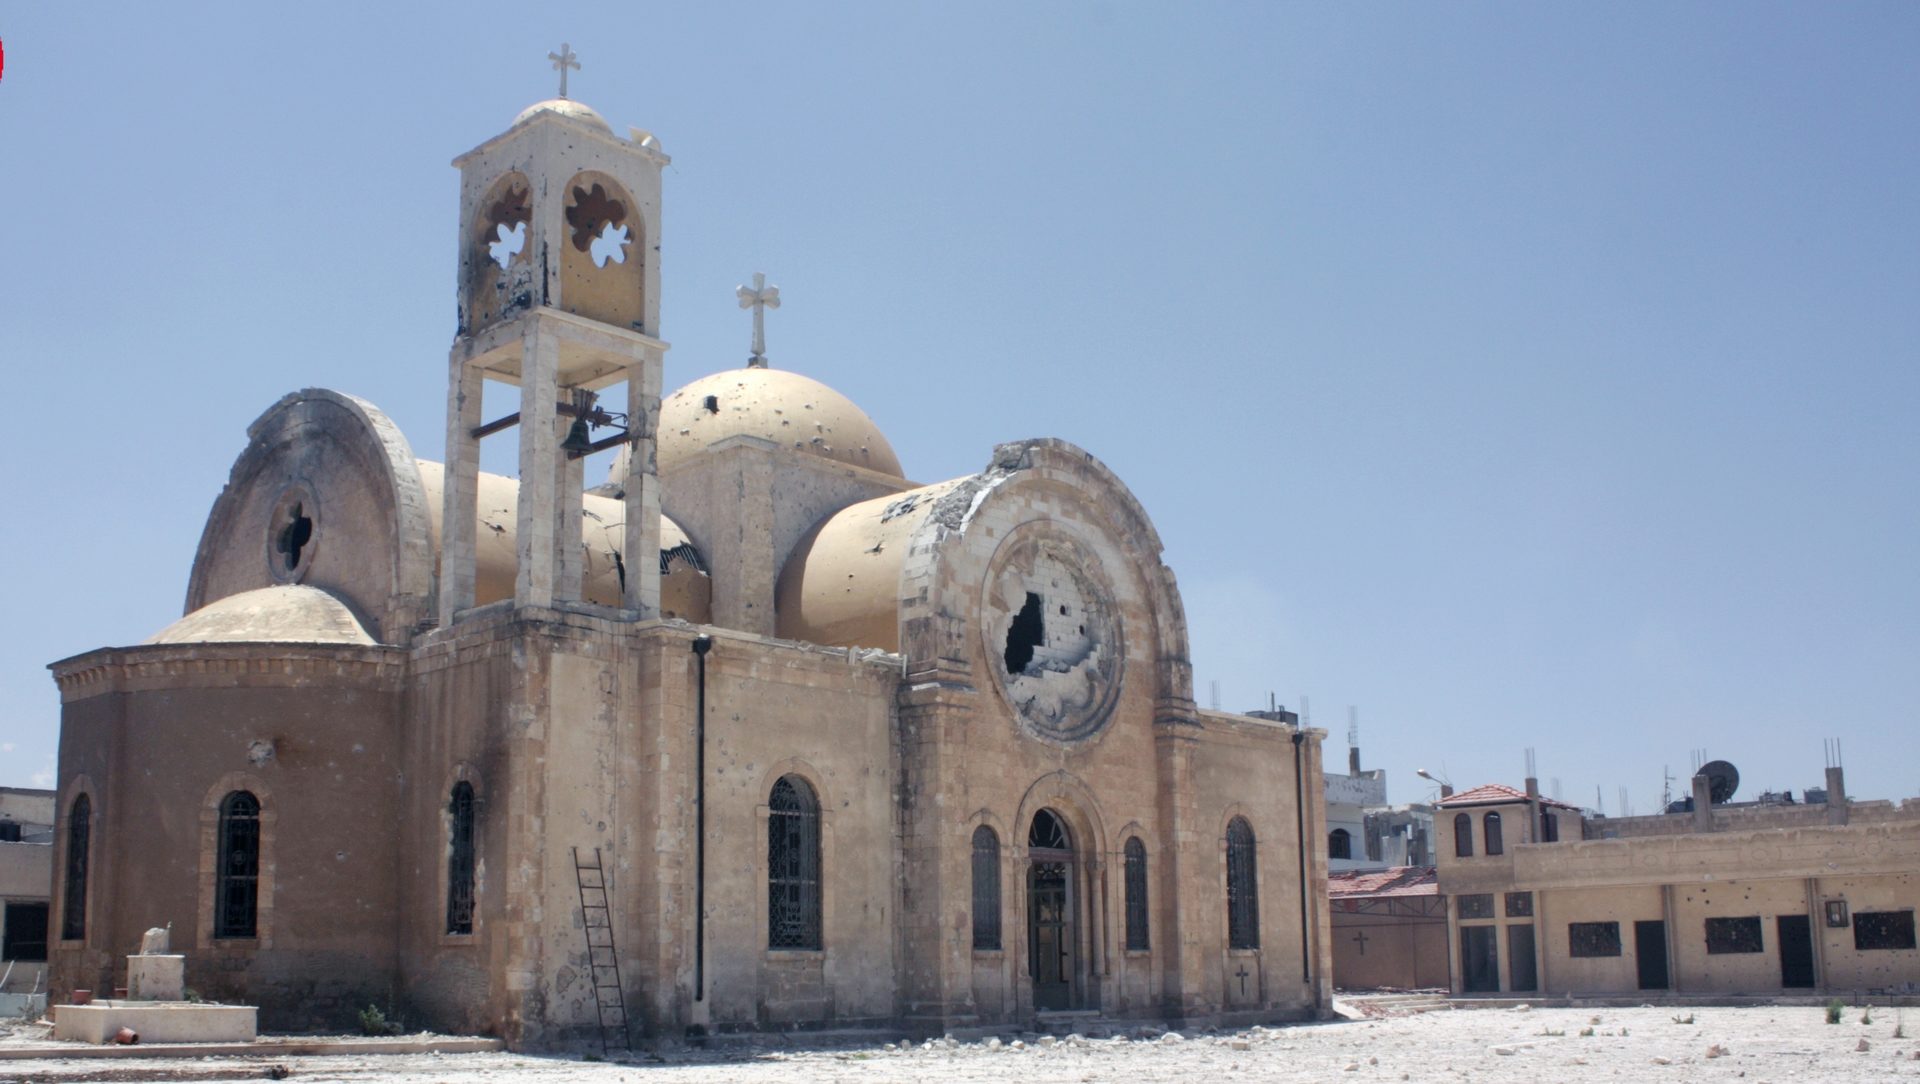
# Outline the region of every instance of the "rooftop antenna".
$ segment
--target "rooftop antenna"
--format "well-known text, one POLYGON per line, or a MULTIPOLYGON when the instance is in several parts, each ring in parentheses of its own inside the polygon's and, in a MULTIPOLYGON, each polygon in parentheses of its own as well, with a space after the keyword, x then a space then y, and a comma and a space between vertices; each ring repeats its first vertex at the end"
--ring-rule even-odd
POLYGON ((1309 701, 1307 696, 1303 693, 1300 698, 1300 709, 1299 714, 1302 727, 1311 727, 1311 719, 1309 701))
POLYGON ((1210 706, 1212 710, 1219 711, 1221 704, 1219 682, 1217 678, 1210 681, 1210 706))
POLYGON ((1629 800, 1629 792, 1627 786, 1619 786, 1618 791, 1618 804, 1619 816, 1624 817, 1633 816, 1629 800))
POLYGON ((1666 811, 1672 803, 1671 783, 1676 779, 1671 775, 1669 766, 1663 764, 1663 781, 1661 805, 1661 810, 1666 811))
POLYGON ((1357 716, 1357 706, 1349 705, 1349 722, 1347 734, 1347 744, 1351 747, 1359 747, 1359 734, 1357 716))
POLYGON ((1605 816, 1604 802, 1601 787, 1596 783, 1596 811, 1600 816, 1605 816))

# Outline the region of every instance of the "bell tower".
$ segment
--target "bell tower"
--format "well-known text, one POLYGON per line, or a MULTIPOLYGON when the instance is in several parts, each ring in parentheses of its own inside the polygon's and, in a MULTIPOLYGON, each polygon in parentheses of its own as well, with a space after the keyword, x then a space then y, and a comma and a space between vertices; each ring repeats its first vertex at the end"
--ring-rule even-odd
POLYGON ((461 173, 458 326, 450 355, 446 480, 438 621, 451 626, 475 601, 479 447, 483 437, 519 425, 516 606, 546 607, 582 599, 584 455, 623 443, 630 445, 626 461, 622 607, 638 619, 659 614, 659 487, 654 462, 665 342, 659 338, 661 170, 670 162, 651 135, 635 128, 623 139, 592 109, 565 96, 567 70, 579 67, 568 46, 549 56, 561 73, 561 96, 526 108, 507 130, 453 161, 461 173), (492 420, 481 417, 484 380, 519 387, 518 411, 492 420), (599 403, 598 392, 625 382, 624 413, 599 403))

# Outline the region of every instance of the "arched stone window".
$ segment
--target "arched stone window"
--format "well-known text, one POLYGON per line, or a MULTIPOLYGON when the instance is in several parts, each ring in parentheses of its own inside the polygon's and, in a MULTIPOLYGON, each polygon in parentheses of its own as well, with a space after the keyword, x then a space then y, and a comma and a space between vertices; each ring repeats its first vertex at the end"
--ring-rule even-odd
POLYGON ((452 790, 449 811, 448 883, 446 932, 450 934, 471 934, 474 930, 476 862, 475 835, 475 800, 473 786, 462 780, 452 790))
POLYGON ((62 939, 79 940, 85 937, 86 927, 90 837, 91 833, 91 805, 89 796, 83 792, 73 800, 68 821, 68 829, 62 931, 62 939))
POLYGON ((972 902, 973 948, 977 950, 1000 950, 1002 946, 1000 845, 996 834, 989 826, 981 825, 972 835, 972 902))
POLYGON ((1485 841, 1485 854, 1490 855, 1499 855, 1504 853, 1502 822, 1499 812, 1487 812, 1483 819, 1483 829, 1485 841))
POLYGON ((1463 812, 1456 815, 1453 822, 1453 831, 1456 857, 1472 857, 1474 854, 1471 817, 1463 812))
POLYGON ((229 793, 221 802, 218 829, 217 879, 213 936, 217 938, 252 938, 257 936, 257 920, 260 843, 260 802, 250 791, 238 790, 229 793))
POLYGON ((1352 859, 1351 834, 1343 828, 1336 828, 1329 834, 1328 847, 1329 859, 1352 859))
POLYGON ((774 784, 769 799, 768 842, 768 944, 771 949, 817 950, 821 948, 820 807, 812 785, 797 775, 785 775, 774 784))
POLYGON ((1226 841, 1228 932, 1229 947, 1236 949, 1259 949, 1259 928, 1257 889, 1256 842, 1253 830, 1244 818, 1236 816, 1228 826, 1226 841))
POLYGON ((1126 949, 1144 951, 1150 948, 1148 904, 1147 854, 1143 842, 1136 836, 1128 838, 1124 850, 1124 883, 1126 934, 1126 949))

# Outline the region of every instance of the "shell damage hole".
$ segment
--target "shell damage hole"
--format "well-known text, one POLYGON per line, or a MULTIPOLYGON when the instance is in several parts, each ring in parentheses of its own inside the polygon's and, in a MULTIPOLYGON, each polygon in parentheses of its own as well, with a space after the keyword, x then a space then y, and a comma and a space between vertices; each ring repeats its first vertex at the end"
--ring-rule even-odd
POLYGON ((603 268, 610 262, 617 264, 624 264, 626 258, 625 247, 630 241, 627 227, 623 225, 617 226, 609 222, 599 235, 593 239, 589 247, 591 257, 596 268, 603 268))
POLYGON ((1024 672, 1033 659, 1036 649, 1045 641, 1042 600, 1038 594, 1027 591, 1024 605, 1010 625, 1005 644, 1004 661, 1008 675, 1016 675, 1024 672))
POLYGON ((289 511, 287 524, 280 532, 276 547, 283 557, 286 570, 290 572, 299 567, 303 550, 311 542, 313 530, 312 519, 304 514, 303 503, 295 503, 289 511))
POLYGON ((526 240, 527 222, 521 221, 510 226, 504 223, 495 226, 497 238, 488 243, 488 257, 505 271, 517 256, 524 250, 526 240))
POLYGON ((720 411, 719 402, 716 395, 709 395, 704 398, 703 406, 706 411, 711 414, 718 414, 720 411))

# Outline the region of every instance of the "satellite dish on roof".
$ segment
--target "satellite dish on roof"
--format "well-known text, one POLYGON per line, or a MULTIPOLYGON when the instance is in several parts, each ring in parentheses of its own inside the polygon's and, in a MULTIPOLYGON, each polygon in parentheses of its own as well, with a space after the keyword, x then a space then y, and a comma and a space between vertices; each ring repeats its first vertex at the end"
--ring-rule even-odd
POLYGON ((1731 798, 1737 789, 1739 781, 1739 773, 1732 763, 1722 760, 1714 760, 1702 766, 1697 773, 1707 777, 1709 781, 1709 793, 1711 803, 1716 805, 1725 803, 1731 798))

